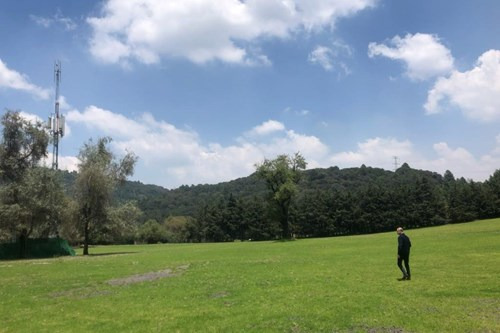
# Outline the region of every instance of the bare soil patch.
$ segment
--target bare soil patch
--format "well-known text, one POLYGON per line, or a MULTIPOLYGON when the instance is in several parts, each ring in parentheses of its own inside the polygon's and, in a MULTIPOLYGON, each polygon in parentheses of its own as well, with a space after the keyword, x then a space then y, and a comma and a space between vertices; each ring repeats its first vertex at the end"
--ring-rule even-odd
POLYGON ((126 277, 113 279, 107 281, 108 284, 114 286, 120 286, 127 285, 149 281, 153 281, 159 279, 177 276, 181 275, 183 272, 189 268, 189 265, 178 266, 178 267, 174 269, 166 269, 161 271, 144 273, 142 274, 138 274, 126 277))

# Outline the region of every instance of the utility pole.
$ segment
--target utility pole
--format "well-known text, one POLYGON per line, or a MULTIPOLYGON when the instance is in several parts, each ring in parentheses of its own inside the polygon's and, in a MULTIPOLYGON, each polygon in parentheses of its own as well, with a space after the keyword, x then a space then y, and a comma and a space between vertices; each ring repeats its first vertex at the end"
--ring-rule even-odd
POLYGON ((61 78, 61 65, 60 61, 56 61, 54 67, 55 93, 55 108, 54 113, 50 118, 49 116, 48 126, 52 135, 53 147, 53 151, 52 168, 56 171, 58 168, 58 157, 59 139, 64 136, 65 128, 65 121, 64 116, 60 115, 59 106, 59 90, 61 78))

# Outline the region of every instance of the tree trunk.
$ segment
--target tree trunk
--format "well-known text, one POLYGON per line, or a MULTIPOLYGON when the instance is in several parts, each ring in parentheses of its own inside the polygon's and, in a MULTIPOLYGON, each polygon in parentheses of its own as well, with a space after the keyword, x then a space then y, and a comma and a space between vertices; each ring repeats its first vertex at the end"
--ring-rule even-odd
POLYGON ((25 229, 24 228, 21 232, 19 239, 20 251, 19 255, 21 259, 22 259, 26 258, 27 246, 27 230, 25 229))
POLYGON ((290 230, 288 219, 288 208, 286 205, 282 205, 281 208, 282 214, 281 218, 282 236, 283 239, 291 239, 291 235, 290 230))
POLYGON ((88 252, 89 234, 89 224, 86 220, 84 228, 84 244, 83 255, 87 255, 89 254, 88 252))

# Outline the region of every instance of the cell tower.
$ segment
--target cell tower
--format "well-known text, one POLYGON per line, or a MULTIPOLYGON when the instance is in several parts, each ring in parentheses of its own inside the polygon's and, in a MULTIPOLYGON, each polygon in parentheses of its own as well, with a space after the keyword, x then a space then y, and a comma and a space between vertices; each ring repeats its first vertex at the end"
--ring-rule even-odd
POLYGON ((53 153, 52 168, 56 170, 58 169, 58 157, 59 139, 63 137, 65 130, 65 119, 63 115, 60 115, 59 108, 59 89, 61 78, 61 65, 60 61, 56 61, 54 67, 55 93, 55 109, 53 114, 49 117, 48 122, 48 127, 52 136, 53 142, 53 153))
POLYGON ((398 156, 393 156, 394 162, 394 171, 396 172, 399 167, 399 160, 398 156))

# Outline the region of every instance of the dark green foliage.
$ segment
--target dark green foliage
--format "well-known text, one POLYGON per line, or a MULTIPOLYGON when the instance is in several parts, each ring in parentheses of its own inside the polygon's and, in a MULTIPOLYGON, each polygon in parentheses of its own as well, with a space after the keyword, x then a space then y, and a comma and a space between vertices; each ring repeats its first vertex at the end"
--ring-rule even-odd
POLYGON ((8 111, 1 117, 2 135, 0 143, 0 181, 7 183, 16 182, 22 179, 27 169, 36 166, 41 159, 47 156, 47 149, 49 137, 41 122, 33 123, 21 117, 18 111, 8 111))
POLYGON ((281 236, 285 239, 291 238, 289 215, 292 202, 298 191, 297 185, 301 179, 302 173, 307 164, 304 158, 298 152, 294 156, 280 155, 272 160, 265 159, 263 163, 256 166, 257 170, 256 172, 257 176, 265 181, 269 194, 268 200, 273 205, 275 205, 276 211, 281 227, 281 236))
POLYGON ((40 122, 33 123, 21 117, 19 112, 7 111, 1 118, 2 135, 0 139, 0 240, 10 240, 17 239, 21 245, 21 252, 20 257, 24 257, 29 237, 45 237, 57 235, 57 227, 61 222, 64 203, 64 194, 56 174, 50 169, 39 166, 41 160, 47 156, 48 135, 40 122))
MULTIPOLYGON (((363 166, 359 168, 340 169, 336 167, 306 170, 297 186, 297 195, 291 204, 289 217, 291 232, 298 237, 319 237, 356 234, 393 230, 398 226, 412 228, 461 222, 500 216, 500 173, 498 169, 485 183, 456 179, 449 170, 442 176, 437 173, 413 169, 405 164, 395 172, 363 166)), ((178 216, 191 217, 190 221, 183 224, 180 238, 167 234, 164 241, 172 242, 185 241, 189 242, 275 239, 281 235, 278 214, 275 207, 269 204, 265 182, 254 174, 247 177, 214 185, 183 186, 177 189, 169 190, 153 185, 143 185, 138 182, 126 182, 124 187, 116 190, 115 197, 121 200, 131 199, 137 194, 138 205, 144 213, 140 221, 151 219, 162 221, 167 217, 171 219, 178 216)))
POLYGON ((155 220, 152 219, 147 221, 139 228, 137 236, 138 240, 144 243, 150 244, 167 242, 167 234, 165 228, 159 223, 155 220))

